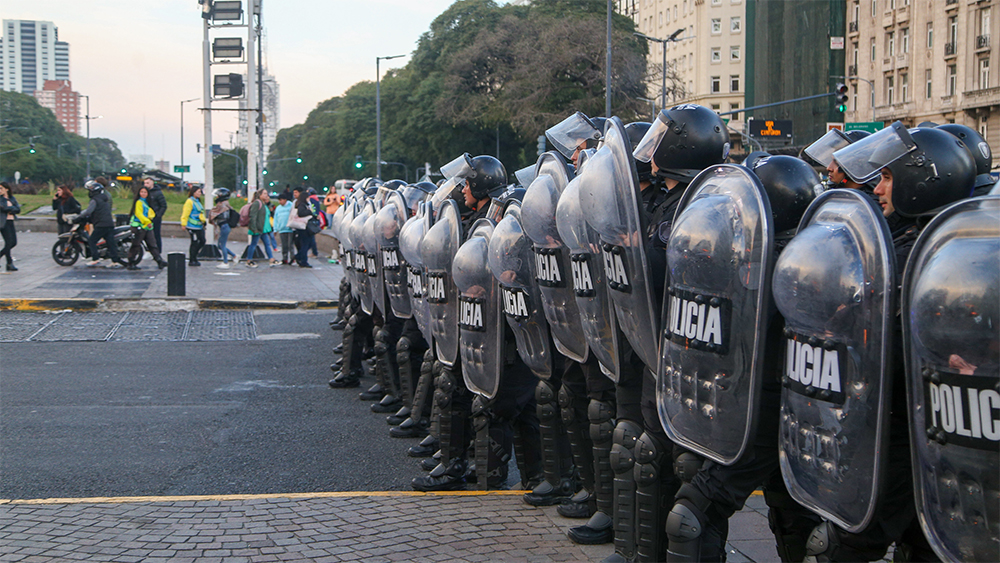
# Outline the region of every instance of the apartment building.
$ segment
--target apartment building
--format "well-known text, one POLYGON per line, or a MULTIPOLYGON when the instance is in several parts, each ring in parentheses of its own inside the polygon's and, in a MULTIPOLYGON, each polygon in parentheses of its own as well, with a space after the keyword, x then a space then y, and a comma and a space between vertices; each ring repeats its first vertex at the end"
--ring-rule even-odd
POLYGON ((990 67, 999 64, 1000 18, 996 0, 848 0, 847 68, 845 74, 852 77, 846 121, 901 121, 910 127, 926 121, 938 123, 958 122, 978 130, 995 150, 994 167, 1000 162, 1000 73, 990 67))
POLYGON ((58 28, 50 21, 10 20, 2 21, 3 35, 0 41, 0 89, 32 95, 35 90, 42 89, 45 80, 70 80, 69 57, 69 44, 58 40, 58 28))
POLYGON ((80 121, 79 94, 72 90, 71 80, 45 80, 42 89, 36 90, 32 93, 40 105, 51 110, 59 122, 68 133, 80 134, 80 121))

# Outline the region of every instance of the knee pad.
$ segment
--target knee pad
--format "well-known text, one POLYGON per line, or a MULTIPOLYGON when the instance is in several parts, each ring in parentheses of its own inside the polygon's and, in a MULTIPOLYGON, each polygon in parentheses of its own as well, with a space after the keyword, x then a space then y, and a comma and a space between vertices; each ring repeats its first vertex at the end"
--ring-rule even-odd
POLYGON ((620 474, 628 472, 632 470, 635 462, 634 453, 636 441, 642 432, 641 428, 633 422, 628 420, 620 420, 615 428, 613 435, 613 443, 611 453, 611 465, 613 470, 616 474, 620 474))
POLYGON ((647 432, 643 432, 636 441, 634 456, 636 467, 636 481, 640 486, 655 483, 659 481, 661 464, 665 449, 659 439, 647 432))
POLYGON ((686 452, 678 455, 674 462, 674 474, 685 483, 690 483, 702 466, 704 461, 702 457, 690 452, 686 452))
POLYGON ((568 428, 575 421, 575 414, 572 407, 573 396, 565 384, 560 387, 560 388, 557 394, 557 401, 559 406, 562 419, 568 428))
POLYGON ((592 442, 596 445, 611 442, 613 439, 615 428, 614 421, 615 409, 612 403, 592 399, 588 406, 588 417, 590 424, 590 434, 592 442))
POLYGON ((552 386, 548 381, 540 380, 536 387, 536 406, 539 419, 545 422, 551 421, 557 416, 557 404, 555 403, 556 393, 552 386))
POLYGON ((375 334, 375 339, 374 352, 379 356, 384 356, 388 351, 388 343, 386 342, 388 337, 388 331, 382 329, 378 329, 375 334))
POLYGON ((706 515, 692 503, 685 499, 678 499, 667 516, 665 529, 668 541, 667 558, 670 562, 685 563, 696 563, 702 560, 701 550, 707 519, 706 515))
POLYGON ((806 552, 808 557, 811 557, 820 562, 826 561, 830 561, 840 544, 839 534, 833 525, 829 521, 825 521, 815 527, 809 537, 806 543, 806 552))
POLYGON ((397 358, 397 362, 402 364, 409 361, 409 357, 411 344, 409 338, 405 337, 399 338, 396 346, 397 358))

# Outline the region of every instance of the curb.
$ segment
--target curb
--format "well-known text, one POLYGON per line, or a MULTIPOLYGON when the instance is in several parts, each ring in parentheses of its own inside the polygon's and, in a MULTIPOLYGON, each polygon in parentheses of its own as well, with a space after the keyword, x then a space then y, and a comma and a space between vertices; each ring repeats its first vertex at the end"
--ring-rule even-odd
POLYGON ((334 308, 339 306, 338 300, 287 301, 279 300, 200 299, 187 299, 183 298, 169 299, 158 298, 154 299, 98 299, 76 298, 23 298, 19 299, 0 299, 0 311, 44 311, 59 310, 92 311, 110 308, 117 310, 128 309, 127 305, 133 304, 139 306, 144 303, 154 302, 161 304, 191 305, 194 309, 275 309, 282 310, 305 309, 304 310, 334 308))

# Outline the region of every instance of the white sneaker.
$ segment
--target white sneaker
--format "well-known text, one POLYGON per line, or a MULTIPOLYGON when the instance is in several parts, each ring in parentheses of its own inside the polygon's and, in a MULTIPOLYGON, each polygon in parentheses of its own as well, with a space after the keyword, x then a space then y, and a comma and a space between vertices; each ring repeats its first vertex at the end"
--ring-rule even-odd
POLYGON ((227 263, 221 263, 217 265, 217 268, 224 269, 229 269, 230 267, 231 266, 227 263))

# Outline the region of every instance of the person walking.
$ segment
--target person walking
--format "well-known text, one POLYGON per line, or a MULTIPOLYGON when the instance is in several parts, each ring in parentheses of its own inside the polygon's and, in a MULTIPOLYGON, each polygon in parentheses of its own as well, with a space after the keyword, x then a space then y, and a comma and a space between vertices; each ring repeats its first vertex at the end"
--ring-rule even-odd
POLYGON ((291 196, 286 190, 278 196, 279 205, 275 208, 274 215, 274 229, 280 237, 280 242, 282 258, 281 263, 284 265, 290 265, 294 263, 293 229, 288 226, 288 220, 293 207, 294 207, 290 200, 291 196))
POLYGON ((52 202, 52 207, 56 213, 58 234, 62 234, 69 231, 71 227, 68 221, 64 220, 64 216, 70 214, 78 214, 82 211, 82 207, 78 201, 72 196, 72 188, 68 185, 60 185, 57 189, 52 202))
POLYGON ((270 197, 266 189, 261 189, 257 191, 255 199, 250 208, 248 231, 251 236, 251 241, 247 249, 247 267, 257 267, 256 263, 253 259, 258 241, 264 238, 264 248, 267 258, 273 266, 278 262, 273 257, 271 246, 265 234, 272 231, 269 203, 270 197))
POLYGON ((316 216, 319 211, 315 202, 310 199, 308 192, 304 191, 300 191, 296 203, 296 209, 298 216, 306 219, 306 228, 302 229, 296 229, 296 235, 298 239, 298 252, 296 257, 296 261, 300 268, 312 268, 308 261, 308 257, 309 251, 313 244, 315 236, 314 232, 310 230, 310 227, 316 228, 319 225, 316 216))
POLYGON ((94 228, 89 238, 89 247, 92 261, 87 264, 91 266, 97 266, 100 262, 98 246, 99 241, 104 239, 107 249, 107 255, 113 262, 122 266, 128 266, 119 256, 117 241, 114 236, 115 222, 112 207, 112 200, 106 189, 110 183, 105 177, 101 176, 87 182, 84 187, 89 191, 90 201, 87 208, 74 219, 74 223, 83 223, 90 222, 94 228))
POLYGON ((234 224, 238 224, 238 212, 232 208, 229 200, 231 196, 230 190, 223 188, 214 191, 216 204, 209 212, 209 220, 218 227, 219 231, 218 245, 222 256, 222 263, 216 267, 226 269, 230 268, 229 261, 230 257, 236 258, 236 254, 227 248, 228 237, 234 224))
POLYGON ((191 187, 188 193, 188 199, 185 201, 180 222, 185 231, 189 234, 191 241, 189 249, 189 266, 201 266, 198 258, 200 251, 206 245, 205 232, 205 212, 204 207, 200 199, 203 194, 201 187, 191 187))
POLYGON ((146 177, 143 181, 143 186, 147 189, 149 194, 148 198, 149 204, 155 214, 153 221, 153 231, 158 249, 162 249, 161 227, 162 221, 165 216, 168 205, 162 190, 151 177, 146 177))
POLYGON ((128 253, 128 270, 136 270, 140 269, 137 264, 144 242, 160 269, 166 268, 167 263, 161 256, 153 230, 153 220, 156 216, 155 212, 148 203, 149 195, 149 189, 143 186, 136 192, 131 209, 130 229, 133 238, 131 247, 128 253))
POLYGON ((0 256, 6 256, 6 272, 14 272, 18 270, 14 265, 11 251, 17 244, 17 239, 15 227, 15 216, 20 213, 20 207, 13 194, 10 184, 6 182, 0 182, 0 231, 4 244, 2 251, 0 251, 0 256))

